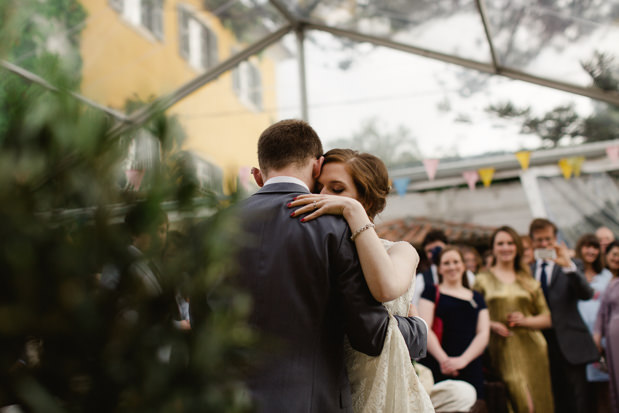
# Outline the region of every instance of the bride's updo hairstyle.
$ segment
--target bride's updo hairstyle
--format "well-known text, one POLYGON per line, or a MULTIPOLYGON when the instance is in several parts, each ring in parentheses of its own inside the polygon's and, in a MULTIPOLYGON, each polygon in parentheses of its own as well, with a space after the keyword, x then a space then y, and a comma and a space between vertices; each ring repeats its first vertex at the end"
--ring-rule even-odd
POLYGON ((330 163, 340 163, 344 164, 354 183, 358 194, 358 200, 364 207, 369 217, 373 220, 375 216, 383 210, 386 204, 386 198, 390 190, 388 172, 386 167, 382 160, 375 156, 367 153, 362 153, 349 149, 332 149, 324 155, 325 160, 323 165, 330 163))

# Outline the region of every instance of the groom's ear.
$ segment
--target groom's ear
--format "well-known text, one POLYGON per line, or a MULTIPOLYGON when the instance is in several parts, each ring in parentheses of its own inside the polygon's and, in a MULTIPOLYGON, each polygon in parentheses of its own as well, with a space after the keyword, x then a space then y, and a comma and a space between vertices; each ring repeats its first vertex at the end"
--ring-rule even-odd
POLYGON ((264 183, 263 177, 261 172, 258 168, 252 167, 251 170, 251 172, 256 182, 259 187, 263 187, 264 183))
POLYGON ((317 179, 320 175, 322 167, 324 160, 324 156, 320 156, 314 163, 312 171, 312 175, 313 179, 317 179))

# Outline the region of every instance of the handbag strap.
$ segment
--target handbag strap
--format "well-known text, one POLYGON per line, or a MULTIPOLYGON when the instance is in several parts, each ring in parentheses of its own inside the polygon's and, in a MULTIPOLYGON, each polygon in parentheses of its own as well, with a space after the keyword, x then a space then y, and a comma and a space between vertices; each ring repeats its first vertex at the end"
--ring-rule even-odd
POLYGON ((437 284, 435 284, 435 299, 434 303, 435 303, 434 313, 434 317, 435 319, 440 296, 439 285, 437 284))

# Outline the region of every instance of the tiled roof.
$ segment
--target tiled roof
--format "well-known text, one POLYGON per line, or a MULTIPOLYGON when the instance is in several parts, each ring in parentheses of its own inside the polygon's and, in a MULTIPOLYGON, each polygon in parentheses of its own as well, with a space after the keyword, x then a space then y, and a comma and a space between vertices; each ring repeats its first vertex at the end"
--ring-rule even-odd
POLYGON ((378 224, 376 230, 378 235, 382 238, 394 241, 408 241, 417 247, 421 246, 423 239, 428 232, 433 229, 438 229, 443 230, 451 243, 456 244, 479 245, 487 245, 492 233, 496 228, 487 226, 482 226, 469 223, 452 222, 422 217, 408 217, 400 219, 393 220, 378 224))

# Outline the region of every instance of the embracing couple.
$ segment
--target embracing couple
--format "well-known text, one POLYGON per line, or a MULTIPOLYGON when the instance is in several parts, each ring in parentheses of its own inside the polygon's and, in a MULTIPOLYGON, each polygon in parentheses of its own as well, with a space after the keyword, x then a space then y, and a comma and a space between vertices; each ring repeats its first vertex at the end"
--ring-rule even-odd
POLYGON ((292 412, 324 413, 337 412, 384 412, 395 413, 434 412, 431 403, 414 370, 411 359, 426 356, 427 327, 422 319, 408 315, 415 271, 419 258, 413 247, 406 242, 394 243, 377 238, 372 220, 384 207, 389 188, 387 171, 382 161, 372 155, 346 150, 333 150, 323 155, 322 145, 315 131, 305 121, 285 120, 272 125, 263 132, 258 143, 259 169, 252 169, 252 174, 261 189, 240 204, 243 228, 248 240, 239 255, 240 281, 253 297, 253 308, 249 321, 271 344, 269 355, 260 361, 247 383, 259 413, 292 412))

